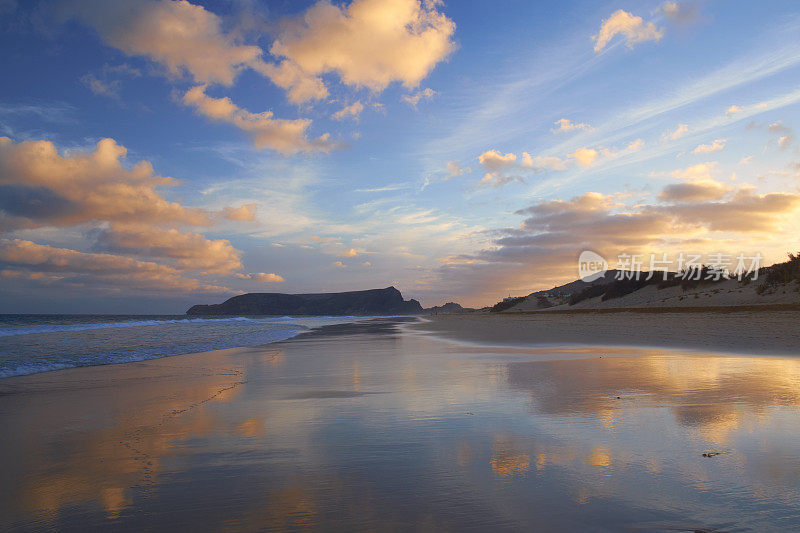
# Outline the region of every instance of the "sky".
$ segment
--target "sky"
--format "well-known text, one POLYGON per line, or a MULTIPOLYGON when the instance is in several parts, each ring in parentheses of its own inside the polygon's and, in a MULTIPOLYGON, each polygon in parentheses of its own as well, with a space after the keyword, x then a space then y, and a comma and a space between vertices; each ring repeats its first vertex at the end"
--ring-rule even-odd
POLYGON ((162 0, 0 0, 0 313, 180 313, 194 303, 215 303, 245 292, 324 292, 395 286, 427 307, 450 301, 479 307, 577 279, 579 253, 591 249, 614 263, 624 254, 762 256, 768 265, 800 249, 800 148, 794 132, 800 116, 800 7, 794 1, 516 1, 355 0, 340 2, 233 0, 214 2, 162 0))

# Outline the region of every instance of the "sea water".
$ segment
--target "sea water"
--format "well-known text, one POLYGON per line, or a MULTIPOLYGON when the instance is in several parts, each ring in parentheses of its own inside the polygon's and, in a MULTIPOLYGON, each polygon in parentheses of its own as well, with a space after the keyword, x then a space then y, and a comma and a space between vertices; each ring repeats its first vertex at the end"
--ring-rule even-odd
POLYGON ((285 340, 313 327, 359 320, 365 317, 230 316, 197 318, 184 315, 0 315, 0 378, 75 367, 122 363, 190 353, 245 346, 255 346, 285 340))

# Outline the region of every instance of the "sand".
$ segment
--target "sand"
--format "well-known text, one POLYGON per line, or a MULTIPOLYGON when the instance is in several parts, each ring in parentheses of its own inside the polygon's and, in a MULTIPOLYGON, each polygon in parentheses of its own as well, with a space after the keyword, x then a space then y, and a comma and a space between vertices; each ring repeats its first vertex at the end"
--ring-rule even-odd
POLYGON ((800 355, 800 330, 798 319, 799 312, 792 310, 777 310, 739 309, 732 307, 715 310, 672 310, 657 309, 650 312, 621 310, 560 312, 468 314, 432 316, 414 327, 450 338, 490 344, 541 344, 637 346, 692 349, 728 353, 772 355, 800 355))
MULTIPOLYGON (((800 311, 800 284, 792 283, 775 287, 759 294, 756 288, 762 283, 758 281, 745 284, 733 279, 685 290, 679 286, 660 289, 655 285, 649 285, 630 294, 604 301, 599 297, 584 300, 573 305, 562 304, 544 309, 543 311, 593 309, 681 308, 744 306, 793 307, 800 311)), ((537 298, 528 298, 508 311, 513 312, 528 311, 540 312, 537 298)))

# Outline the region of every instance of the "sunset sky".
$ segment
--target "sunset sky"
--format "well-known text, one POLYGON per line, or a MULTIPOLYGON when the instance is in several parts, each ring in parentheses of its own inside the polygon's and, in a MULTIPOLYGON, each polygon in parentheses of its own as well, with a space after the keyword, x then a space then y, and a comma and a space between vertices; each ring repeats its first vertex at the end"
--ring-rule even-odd
POLYGON ((576 279, 579 252, 593 249, 614 262, 620 253, 762 253, 769 264, 800 248, 800 145, 794 134, 800 118, 800 7, 796 1, 591 2, 359 0, 349 2, 259 1, 90 0, 0 1, 0 312, 182 312, 193 303, 214 303, 243 292, 323 292, 395 286, 427 307, 451 301, 476 307, 576 279))

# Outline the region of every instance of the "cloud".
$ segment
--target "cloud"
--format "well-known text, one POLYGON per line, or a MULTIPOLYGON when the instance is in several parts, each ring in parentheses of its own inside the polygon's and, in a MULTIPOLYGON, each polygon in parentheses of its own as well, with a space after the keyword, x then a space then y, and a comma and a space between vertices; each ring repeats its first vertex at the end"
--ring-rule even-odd
POLYGON ((232 292, 224 287, 202 283, 198 280, 182 277, 180 271, 168 266, 117 255, 101 253, 90 253, 38 244, 31 241, 18 239, 0 239, 0 265, 24 269, 35 274, 51 274, 50 279, 86 286, 96 289, 119 287, 124 287, 160 291, 166 290, 182 292, 232 292))
POLYGON ((345 269, 343 268, 347 268, 347 266, 341 261, 335 261, 331 264, 335 267, 345 269))
POLYGON ((792 129, 779 122, 776 122, 769 125, 768 129, 770 132, 778 135, 777 142, 779 148, 784 149, 788 148, 794 140, 794 134, 792 129))
POLYGON ((688 125, 684 124, 680 124, 675 130, 666 135, 666 138, 673 141, 678 139, 682 137, 687 133, 688 133, 689 129, 688 125))
POLYGON ((686 168, 676 170, 671 172, 671 175, 678 178, 700 181, 709 181, 713 180, 712 175, 717 172, 717 162, 707 162, 690 166, 686 168))
POLYGON ((674 1, 667 1, 662 6, 662 10, 665 16, 671 21, 678 24, 688 24, 694 22, 698 19, 698 12, 696 4, 693 2, 683 2, 679 3, 674 1))
POLYGON ((128 151, 111 139, 103 139, 97 143, 94 151, 63 156, 59 154, 54 144, 48 141, 25 141, 16 143, 7 137, 0 137, 0 185, 7 193, 0 196, 0 209, 5 213, 0 228, 55 226, 65 227, 92 221, 133 222, 144 220, 153 223, 203 225, 210 222, 210 214, 202 210, 186 207, 163 198, 155 188, 174 184, 174 180, 155 174, 152 165, 146 161, 139 162, 129 170, 121 164, 128 151))
POLYGON ((111 228, 100 232, 95 246, 100 250, 156 259, 165 258, 174 260, 174 266, 181 271, 198 271, 204 274, 226 274, 242 268, 239 252, 226 239, 210 240, 200 234, 144 224, 112 224, 111 228))
POLYGON ((626 206, 618 201, 617 196, 592 192, 567 200, 544 200, 516 212, 525 218, 518 226, 493 230, 496 237, 489 246, 479 252, 448 258, 438 272, 441 284, 470 296, 496 297, 514 287, 530 291, 575 279, 577 258, 582 250, 595 250, 606 258, 616 258, 620 253, 693 252, 702 247, 709 253, 728 251, 732 253, 761 250, 765 252, 768 245, 784 250, 787 235, 794 235, 794 222, 800 214, 800 193, 778 193, 758 194, 751 188, 744 187, 734 191, 727 190, 722 198, 716 185, 698 183, 696 189, 668 187, 660 194, 663 203, 626 206))
POLYGON ((658 29, 653 22, 645 23, 641 17, 632 14, 620 9, 603 21, 598 34, 592 37, 595 42, 594 51, 598 52, 602 51, 617 33, 623 35, 628 48, 632 48, 635 44, 647 41, 659 41, 663 36, 663 30, 658 29))
POLYGON ((79 228, 77 232, 94 241, 85 246, 100 254, 62 248, 44 247, 26 240, 6 245, 6 251, 41 259, 20 262, 34 271, 67 272, 74 281, 77 276, 89 284, 95 271, 89 263, 96 261, 108 267, 109 273, 101 273, 96 285, 99 290, 131 283, 154 288, 160 281, 169 289, 207 290, 202 282, 181 277, 179 273, 194 272, 200 275, 223 275, 242 268, 239 252, 225 239, 209 239, 197 232, 185 230, 185 226, 209 226, 222 216, 244 219, 255 213, 255 204, 224 209, 220 214, 185 206, 163 198, 160 188, 174 184, 176 180, 156 174, 148 161, 141 161, 130 167, 122 166, 127 150, 112 139, 98 141, 93 151, 77 151, 64 155, 49 141, 25 141, 17 143, 3 136, 0 140, 0 232, 7 233, 38 228, 79 228), (114 264, 117 277, 122 276, 122 267, 130 269, 131 280, 115 279, 110 270, 114 264), (55 268, 63 258, 63 265, 67 270, 55 268))
POLYGON ((363 104, 359 101, 356 102, 337 111, 331 116, 335 120, 341 121, 350 118, 357 121, 360 115, 364 108, 363 104))
POLYGON ((504 155, 500 152, 496 150, 488 150, 479 156, 478 160, 488 171, 496 171, 513 166, 517 158, 515 154, 511 153, 508 153, 504 155))
POLYGON ((250 279, 265 283, 278 283, 286 281, 281 275, 274 273, 241 273, 236 275, 239 279, 250 279))
POLYGON ((171 76, 190 75, 195 82, 207 84, 218 83, 228 86, 232 85, 237 75, 243 69, 261 63, 262 50, 258 46, 238 44, 234 36, 224 33, 222 20, 215 14, 185 0, 145 0, 118 2, 111 2, 104 0, 76 0, 62 3, 57 9, 63 18, 75 18, 94 28, 105 43, 129 55, 146 57, 164 66, 171 76))
POLYGON ((569 157, 575 159, 580 165, 585 166, 592 166, 597 159, 599 155, 598 151, 594 149, 588 148, 581 148, 570 154, 569 153, 569 157))
POLYGON ((320 151, 328 152, 337 145, 329 140, 328 133, 310 141, 307 137, 306 130, 311 124, 311 119, 299 119, 291 120, 274 118, 271 111, 252 113, 235 105, 228 97, 216 98, 205 95, 206 85, 201 85, 188 90, 182 98, 184 104, 194 108, 197 113, 213 120, 229 123, 248 134, 252 139, 256 149, 269 148, 286 155, 302 152, 320 151))
POLYGON ((401 99, 415 109, 420 101, 429 101, 435 96, 436 92, 429 88, 427 88, 408 94, 402 95, 401 99))
POLYGON ((696 154, 703 153, 709 153, 725 149, 726 139, 716 139, 710 144, 702 144, 696 147, 692 152, 696 154))
POLYGON ((723 184, 714 180, 704 180, 692 182, 666 185, 659 195, 659 199, 670 202, 698 202, 716 200, 722 199, 730 189, 723 184))
POLYGON ((496 187, 521 179, 517 176, 508 176, 501 173, 501 171, 514 167, 517 157, 514 153, 503 154, 495 150, 489 150, 480 155, 478 159, 481 165, 483 165, 487 172, 478 184, 482 186, 490 185, 496 187))
POLYGON ((528 168, 536 170, 554 170, 561 171, 566 170, 566 162, 558 157, 552 156, 531 156, 528 152, 523 152, 522 156, 521 165, 524 168, 528 168))
POLYGON ((119 92, 119 80, 106 81, 99 79, 93 74, 90 73, 80 78, 80 81, 96 95, 103 96, 116 100, 120 99, 119 92))
POLYGON ((471 172, 471 169, 468 167, 462 167, 459 162, 453 161, 448 161, 446 165, 447 178, 457 177, 471 172))
POLYGON ((355 257, 359 254, 355 248, 351 248, 346 250, 340 254, 343 257, 350 258, 355 257))
POLYGON ((551 131, 555 133, 572 131, 577 130, 585 130, 587 131, 592 129, 591 125, 587 123, 574 123, 569 120, 570 119, 562 118, 557 121, 553 123, 557 126, 551 131))
POLYGON ((257 208, 257 204, 252 203, 250 204, 243 205, 237 208, 229 207, 225 207, 223 210, 223 216, 227 219, 233 221, 254 221, 256 216, 257 208))
POLYGON ((291 100, 298 103, 323 96, 321 76, 332 72, 337 74, 342 83, 355 87, 365 87, 377 92, 381 91, 393 82, 399 82, 408 88, 415 88, 438 63, 445 59, 456 47, 452 39, 455 29, 454 22, 437 10, 437 2, 413 0, 355 0, 348 5, 337 6, 325 1, 317 2, 298 17, 285 23, 269 50, 272 55, 281 59, 280 65, 269 70, 291 71, 294 77, 287 76, 283 87, 289 90, 291 100), (297 87, 305 84, 317 87, 317 91, 298 91, 297 87))
POLYGON ((732 116, 742 111, 741 107, 740 107, 736 105, 731 105, 726 111, 726 115, 731 116, 732 116))

